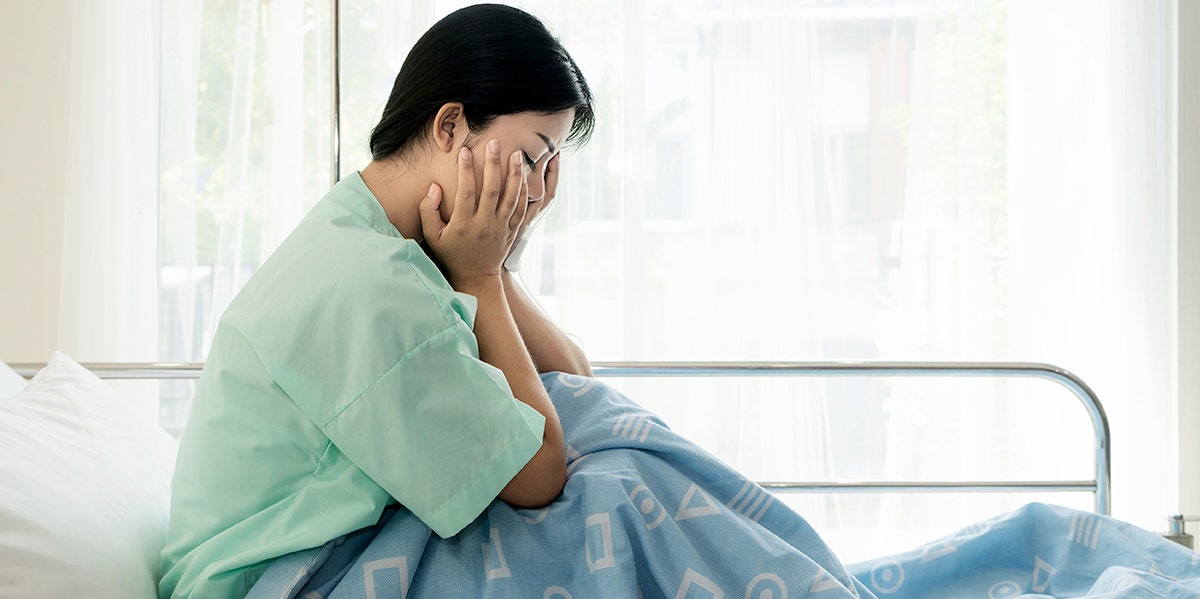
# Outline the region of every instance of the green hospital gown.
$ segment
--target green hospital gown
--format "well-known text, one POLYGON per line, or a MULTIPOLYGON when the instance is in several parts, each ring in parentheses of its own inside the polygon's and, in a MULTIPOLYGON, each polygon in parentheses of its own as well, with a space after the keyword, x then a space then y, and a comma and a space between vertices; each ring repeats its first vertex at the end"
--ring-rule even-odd
POLYGON ((514 398, 502 372, 480 360, 473 330, 476 298, 455 292, 416 242, 402 238, 356 172, 337 184, 253 276, 221 317, 181 442, 172 491, 171 515, 163 562, 161 597, 241 597, 275 557, 321 544, 346 533, 375 523, 387 504, 398 501, 443 537, 451 537, 477 517, 541 446, 544 417, 514 398))

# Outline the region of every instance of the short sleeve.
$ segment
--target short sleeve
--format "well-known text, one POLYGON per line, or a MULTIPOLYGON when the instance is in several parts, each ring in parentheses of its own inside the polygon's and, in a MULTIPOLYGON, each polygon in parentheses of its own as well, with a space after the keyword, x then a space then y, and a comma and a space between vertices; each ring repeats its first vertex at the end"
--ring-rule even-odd
POLYGON ((474 338, 466 324, 459 321, 411 351, 321 428, 347 458, 442 537, 451 537, 476 518, 541 447, 545 420, 539 412, 514 398, 501 371, 473 356, 474 338))

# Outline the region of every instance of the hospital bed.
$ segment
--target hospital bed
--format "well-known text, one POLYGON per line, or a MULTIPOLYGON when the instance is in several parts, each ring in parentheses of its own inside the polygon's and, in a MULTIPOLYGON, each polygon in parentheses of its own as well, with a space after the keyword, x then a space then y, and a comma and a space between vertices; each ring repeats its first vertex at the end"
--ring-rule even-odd
MULTIPOLYGON (((977 480, 968 478, 952 480, 756 480, 762 488, 777 496, 797 494, 896 493, 1087 493, 1092 495, 1091 511, 1106 516, 1110 510, 1110 454, 1109 427, 1102 404, 1089 386, 1077 376, 1058 366, 1033 363, 968 362, 598 362, 592 365, 597 379, 651 379, 655 380, 784 377, 818 378, 873 377, 908 378, 912 377, 1030 379, 1052 381, 1075 397, 1084 409, 1092 435, 1092 466, 1090 478, 1075 480, 977 480)), ((101 379, 170 380, 198 378, 202 364, 148 363, 84 363, 83 367, 101 379)), ((882 562, 854 575, 871 578, 874 592, 887 589, 892 562, 882 562)), ((39 372, 44 364, 9 364, 17 373, 28 378, 39 372)), ((679 513, 705 506, 694 503, 690 492, 680 505, 679 513)), ((927 547, 917 557, 923 564, 930 554, 927 547)), ((0 591, 4 590, 4 566, 0 566, 0 591)), ((1071 522, 1071 535, 1078 536, 1076 522, 1071 522)), ((1036 591, 1039 576, 1035 570, 1033 586, 1036 591)), ((823 583, 818 579, 811 588, 819 588, 823 583)), ((648 505, 641 495, 635 498, 648 505)), ((765 579, 754 579, 761 585, 765 579)))

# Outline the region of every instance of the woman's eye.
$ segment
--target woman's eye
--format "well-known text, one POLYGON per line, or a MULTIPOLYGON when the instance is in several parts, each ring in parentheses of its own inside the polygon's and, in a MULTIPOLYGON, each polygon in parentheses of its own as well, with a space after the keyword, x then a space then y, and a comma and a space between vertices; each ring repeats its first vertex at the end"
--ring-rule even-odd
POLYGON ((532 160, 530 156, 523 152, 522 154, 527 165, 531 171, 536 171, 536 162, 532 160))

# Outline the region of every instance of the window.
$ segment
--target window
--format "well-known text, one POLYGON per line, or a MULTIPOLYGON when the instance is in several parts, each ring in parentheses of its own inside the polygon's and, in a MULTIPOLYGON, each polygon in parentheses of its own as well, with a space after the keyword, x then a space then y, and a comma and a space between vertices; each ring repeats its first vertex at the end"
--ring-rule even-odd
MULTIPOLYGON (((598 96, 600 126, 590 146, 566 157, 561 202, 526 261, 525 279, 566 329, 580 336, 593 360, 704 360, 917 359, 1046 361, 1069 368, 1090 382, 1106 403, 1115 437, 1149 440, 1137 448, 1115 446, 1115 515, 1151 529, 1172 509, 1175 441, 1165 436, 1171 412, 1171 234, 1167 74, 1173 66, 1164 33, 1169 3, 860 1, 544 1, 519 3, 552 24, 576 58, 598 96)), ((329 4, 212 0, 165 4, 158 15, 158 284, 161 360, 201 360, 219 313, 244 281, 330 184, 329 4)), ((1090 454, 1086 430, 1076 430, 1073 400, 1048 387, 1013 383, 809 380, 791 383, 755 381, 683 382, 669 390, 646 383, 622 383, 676 427, 755 477, 939 477, 970 470, 978 478, 1079 477, 1090 454), (914 438, 942 440, 931 454, 912 454, 914 438), (990 432, 957 426, 964 420, 999 422, 990 432)), ((407 49, 430 23, 463 3, 342 0, 342 173, 367 164, 366 140, 407 49)), ((1010 498, 864 496, 794 500, 847 560, 906 546, 1002 509, 1010 498), (914 535, 903 539, 872 536, 884 521, 914 535)), ((187 390, 171 390, 163 420, 176 427, 185 413, 187 390)))
MULTIPOLYGON (((238 290, 330 185, 331 179, 330 15, 328 2, 264 2, 241 0, 202 1, 164 4, 160 87, 161 123, 159 134, 159 269, 160 359, 172 361, 203 361, 219 317, 238 290)), ((182 429, 191 385, 165 382, 161 418, 170 431, 182 429)))

